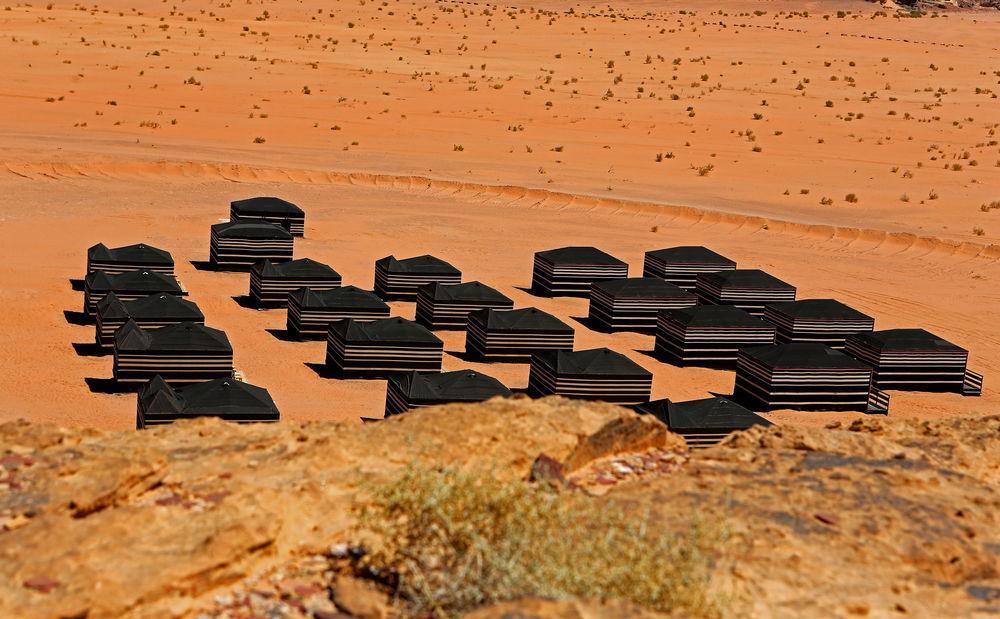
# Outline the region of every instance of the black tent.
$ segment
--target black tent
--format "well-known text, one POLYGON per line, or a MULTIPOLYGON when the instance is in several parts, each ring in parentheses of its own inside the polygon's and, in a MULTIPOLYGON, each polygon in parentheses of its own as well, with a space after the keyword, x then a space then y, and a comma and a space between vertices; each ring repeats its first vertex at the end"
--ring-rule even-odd
POLYGON ((232 222, 243 221, 264 221, 281 226, 294 236, 304 236, 305 212, 295 204, 276 197, 255 197, 231 202, 231 209, 230 216, 232 222))
POLYGON ((273 422, 279 420, 280 414, 272 398, 266 389, 228 378, 222 378, 180 387, 172 387, 158 375, 145 384, 138 394, 136 429, 169 424, 180 419, 211 416, 234 422, 273 422))
POLYGON ((397 317, 393 317, 367 322, 361 322, 351 319, 330 322, 327 344, 326 364, 329 370, 344 375, 374 375, 383 376, 392 373, 415 371, 438 372, 442 369, 443 342, 426 328, 412 321, 397 317))
POLYGON ((254 264, 250 272, 250 282, 249 295, 259 306, 282 307, 287 305, 289 294, 296 289, 306 287, 315 291, 333 289, 341 286, 342 280, 341 275, 329 266, 311 259, 305 258, 282 263, 274 263, 268 260, 254 264))
POLYGON ((353 286, 345 286, 322 291, 317 291, 307 288, 299 288, 288 295, 287 324, 288 331, 300 338, 326 337, 330 322, 352 318, 358 321, 370 321, 389 317, 390 309, 388 305, 373 293, 353 286))
POLYGON ((87 254, 87 273, 99 270, 111 275, 138 270, 145 270, 158 272, 168 275, 174 275, 174 260, 169 252, 143 243, 109 249, 105 244, 99 243, 89 248, 87 254))
POLYGON ((537 396, 556 395, 572 398, 600 400, 625 404, 637 404, 650 400, 652 374, 626 356, 606 348, 597 348, 583 351, 549 351, 533 355, 530 364, 528 391, 537 396))
POLYGON ((694 291, 696 286, 696 278, 702 274, 736 269, 736 262, 703 246, 680 246, 646 252, 644 260, 643 276, 661 278, 686 290, 694 291))
POLYGON ((739 269, 699 275, 696 281, 696 289, 700 302, 707 304, 732 305, 758 316, 763 315, 766 304, 795 300, 796 288, 763 271, 754 269, 739 269))
POLYGON ((532 278, 532 289, 535 294, 550 296, 587 296, 590 292, 591 284, 598 281, 628 277, 628 264, 594 247, 584 246, 582 247, 566 247, 538 252, 534 255, 534 262, 532 278))
POLYGON ((753 316, 742 310, 728 305, 708 305, 660 312, 658 316, 654 353, 660 359, 679 364, 722 366, 735 366, 739 348, 774 344, 775 340, 775 328, 761 318, 753 316))
POLYGON ((855 333, 870 332, 874 330, 874 319, 834 299, 810 299, 796 301, 770 304, 766 306, 763 317, 777 328, 777 342, 809 342, 825 344, 832 348, 843 349, 847 336, 855 333))
POLYGON ((608 330, 653 330, 656 326, 657 314, 660 310, 677 309, 695 306, 697 302, 696 296, 663 279, 655 278, 624 278, 597 282, 592 285, 589 306, 589 318, 600 328, 608 330))
POLYGON ((981 395, 983 377, 967 368, 969 351, 923 329, 893 329, 850 335, 846 341, 845 352, 873 367, 875 382, 880 389, 927 391, 950 391, 976 396, 981 395))
POLYGON ((103 348, 112 348, 114 344, 114 334, 130 319, 144 329, 152 329, 182 322, 204 323, 204 315, 196 304, 188 300, 166 293, 160 293, 125 302, 121 301, 112 291, 98 304, 96 314, 96 329, 95 338, 97 345, 103 348))
POLYGON ((416 299, 419 287, 431 283, 456 284, 461 282, 462 272, 447 262, 430 255, 424 255, 400 260, 391 255, 375 261, 375 270, 374 291, 384 300, 397 300, 408 301, 416 299))
POLYGON ((233 373, 233 348, 224 332, 201 324, 186 322, 148 330, 142 328, 130 319, 115 335, 114 364, 114 378, 120 384, 145 382, 157 375, 172 383, 184 383, 231 377, 233 373))
POLYGON ((280 226, 262 221, 234 221, 215 224, 211 226, 210 250, 210 263, 217 267, 229 267, 246 268, 262 260, 269 260, 273 262, 287 262, 293 260, 293 236, 286 230, 280 226))
POLYGON ((94 271, 88 274, 84 281, 84 301, 83 310, 85 314, 92 315, 96 312, 97 306, 108 293, 114 292, 120 301, 124 302, 131 301, 157 293, 166 293, 178 296, 188 296, 186 292, 174 276, 153 271, 141 270, 112 275, 102 271, 94 271))
POLYGON ((390 376, 388 380, 385 413, 385 417, 402 413, 413 408, 460 402, 466 403, 481 402, 497 396, 508 397, 512 395, 509 389, 493 377, 467 369, 441 373, 425 373, 413 372, 390 376))
POLYGON ((432 283, 419 287, 416 311, 416 320, 430 329, 466 329, 469 312, 489 308, 498 309, 513 309, 513 301, 498 291, 478 281, 455 284, 432 283))
POLYGON ((756 425, 771 426, 771 422, 728 398, 716 396, 710 398, 679 402, 675 402, 665 399, 645 403, 635 407, 640 414, 651 414, 664 423, 674 433, 683 437, 690 448, 705 448, 715 445, 734 432, 744 430, 756 425))
POLYGON ((484 360, 510 360, 527 361, 531 355, 547 350, 572 350, 574 343, 574 329, 554 316, 535 308, 506 310, 486 309, 471 312, 468 316, 468 325, 466 337, 466 353, 484 360))
POLYGON ((788 409, 817 410, 844 410, 866 412, 886 412, 889 400, 873 386, 871 367, 843 353, 821 344, 807 343, 792 343, 741 349, 737 363, 734 399, 755 410, 788 409))

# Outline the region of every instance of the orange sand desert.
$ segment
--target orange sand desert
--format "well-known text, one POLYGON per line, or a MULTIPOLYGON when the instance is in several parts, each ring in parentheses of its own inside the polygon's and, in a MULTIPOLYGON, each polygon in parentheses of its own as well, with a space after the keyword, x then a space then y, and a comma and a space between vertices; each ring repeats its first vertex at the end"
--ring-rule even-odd
MULTIPOLYGON (((84 379, 110 377, 111 357, 79 356, 71 345, 93 341, 93 326, 68 323, 63 311, 79 311, 83 297, 68 281, 83 276, 86 247, 101 242, 114 246, 144 241, 173 252, 181 280, 213 326, 226 330, 247 381, 269 388, 286 420, 345 419, 382 414, 385 382, 327 380, 312 369, 324 359, 323 342, 286 342, 270 332, 284 328, 285 310, 255 311, 235 303, 248 287, 247 274, 199 271, 190 263, 207 259, 210 225, 228 217, 229 200, 278 194, 307 210, 306 238, 296 241, 296 255, 330 263, 349 283, 370 288, 376 258, 433 253, 527 306, 552 312, 577 327, 577 345, 614 347, 654 372, 654 396, 687 399, 732 390, 732 372, 674 367, 651 358, 652 335, 595 333, 573 319, 586 314, 586 299, 537 299, 521 289, 530 283, 532 252, 564 245, 595 245, 628 261, 638 276, 644 251, 679 244, 703 244, 797 285, 800 298, 835 297, 875 317, 877 328, 924 327, 971 350, 970 366, 987 376, 982 399, 948 394, 892 393, 891 416, 931 418, 995 411, 1000 360, 1000 11, 970 11, 897 18, 894 9, 862 1, 658 2, 491 4, 471 2, 147 2, 112 0, 95 4, 0 4, 0 53, 5 76, 0 95, 0 291, 4 353, 0 358, 0 421, 20 417, 69 425, 124 429, 135 426, 135 395, 92 393, 84 379)), ((476 365, 446 353, 444 369, 477 368, 518 389, 527 383, 527 365, 476 365)), ((823 424, 852 414, 776 412, 768 416, 782 423, 823 424)), ((465 334, 445 331, 446 351, 462 352, 465 334)), ((393 313, 411 318, 413 305, 397 303, 393 313)))

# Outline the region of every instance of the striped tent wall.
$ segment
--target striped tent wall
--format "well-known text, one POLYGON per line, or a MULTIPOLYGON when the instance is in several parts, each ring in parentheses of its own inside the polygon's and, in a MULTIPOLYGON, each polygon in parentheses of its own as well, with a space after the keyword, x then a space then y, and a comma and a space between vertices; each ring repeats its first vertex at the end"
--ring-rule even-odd
POLYGON ((345 375, 373 375, 384 376, 392 373, 416 371, 437 372, 441 370, 443 358, 443 342, 422 326, 414 322, 400 318, 389 318, 383 320, 361 323, 352 320, 332 322, 328 334, 326 360, 327 368, 334 373, 345 375))
POLYGON ((679 309, 696 306, 698 297, 668 282, 652 278, 630 278, 632 279, 610 280, 594 283, 591 288, 588 317, 598 328, 610 331, 623 330, 651 331, 656 328, 658 312, 662 310, 679 309))
POLYGON ((241 222, 214 224, 211 229, 210 248, 210 264, 220 268, 230 267, 239 268, 247 268, 260 261, 267 260, 274 262, 287 262, 293 259, 293 236, 279 226, 262 222, 245 223, 241 222))
POLYGON ((774 327, 758 319, 753 323, 745 320, 735 321, 729 324, 720 321, 715 324, 690 324, 673 312, 662 312, 658 315, 654 351, 655 355, 660 359, 683 364, 735 365, 741 348, 774 344, 776 331, 774 327))
POLYGON ((535 308, 529 308, 522 310, 480 310, 469 314, 466 335, 466 354, 487 361, 507 360, 512 361, 528 361, 533 354, 551 350, 572 350, 575 336, 574 329, 553 316, 535 308))

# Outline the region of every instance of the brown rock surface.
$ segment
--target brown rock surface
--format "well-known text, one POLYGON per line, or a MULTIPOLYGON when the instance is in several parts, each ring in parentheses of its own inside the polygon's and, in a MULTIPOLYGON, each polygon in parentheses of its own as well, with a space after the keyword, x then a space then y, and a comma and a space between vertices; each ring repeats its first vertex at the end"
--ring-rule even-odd
MULTIPOLYGON (((236 426, 204 419, 136 434, 62 429, 18 422, 0 427, 0 615, 21 617, 240 616, 238 608, 281 606, 281 616, 335 616, 334 608, 374 616, 384 611, 378 594, 348 595, 360 583, 337 577, 324 557, 332 544, 350 543, 351 503, 363 481, 382 478, 410 462, 486 467, 500 475, 527 477, 540 453, 562 466, 578 488, 599 490, 602 501, 652 512, 655 521, 677 528, 695 512, 724 515, 737 541, 719 566, 718 587, 733 591, 754 616, 962 616, 1000 612, 1000 496, 997 492, 1000 438, 1000 416, 927 422, 879 420, 823 429, 777 427, 747 431, 710 450, 685 455, 675 436, 628 411, 608 405, 511 398, 482 405, 431 408, 366 426, 321 423, 236 426)), ((623 607, 569 601, 520 600, 480 611, 481 616, 607 617, 639 612, 623 607)))

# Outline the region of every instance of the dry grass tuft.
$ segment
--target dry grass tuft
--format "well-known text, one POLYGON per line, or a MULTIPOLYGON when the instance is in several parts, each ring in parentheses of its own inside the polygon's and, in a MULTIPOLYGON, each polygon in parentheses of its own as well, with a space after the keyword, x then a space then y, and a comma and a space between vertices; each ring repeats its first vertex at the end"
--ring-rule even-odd
POLYGON ((372 489, 369 503, 358 510, 372 551, 365 559, 368 567, 395 583, 402 610, 414 615, 454 616, 483 605, 530 595, 554 598, 578 597, 625 600, 650 609, 671 610, 686 616, 714 617, 723 615, 726 602, 710 590, 713 567, 727 536, 722 521, 707 522, 696 516, 683 536, 663 532, 643 517, 623 513, 582 494, 558 493, 521 481, 500 481, 491 473, 409 467, 400 477, 372 489))

